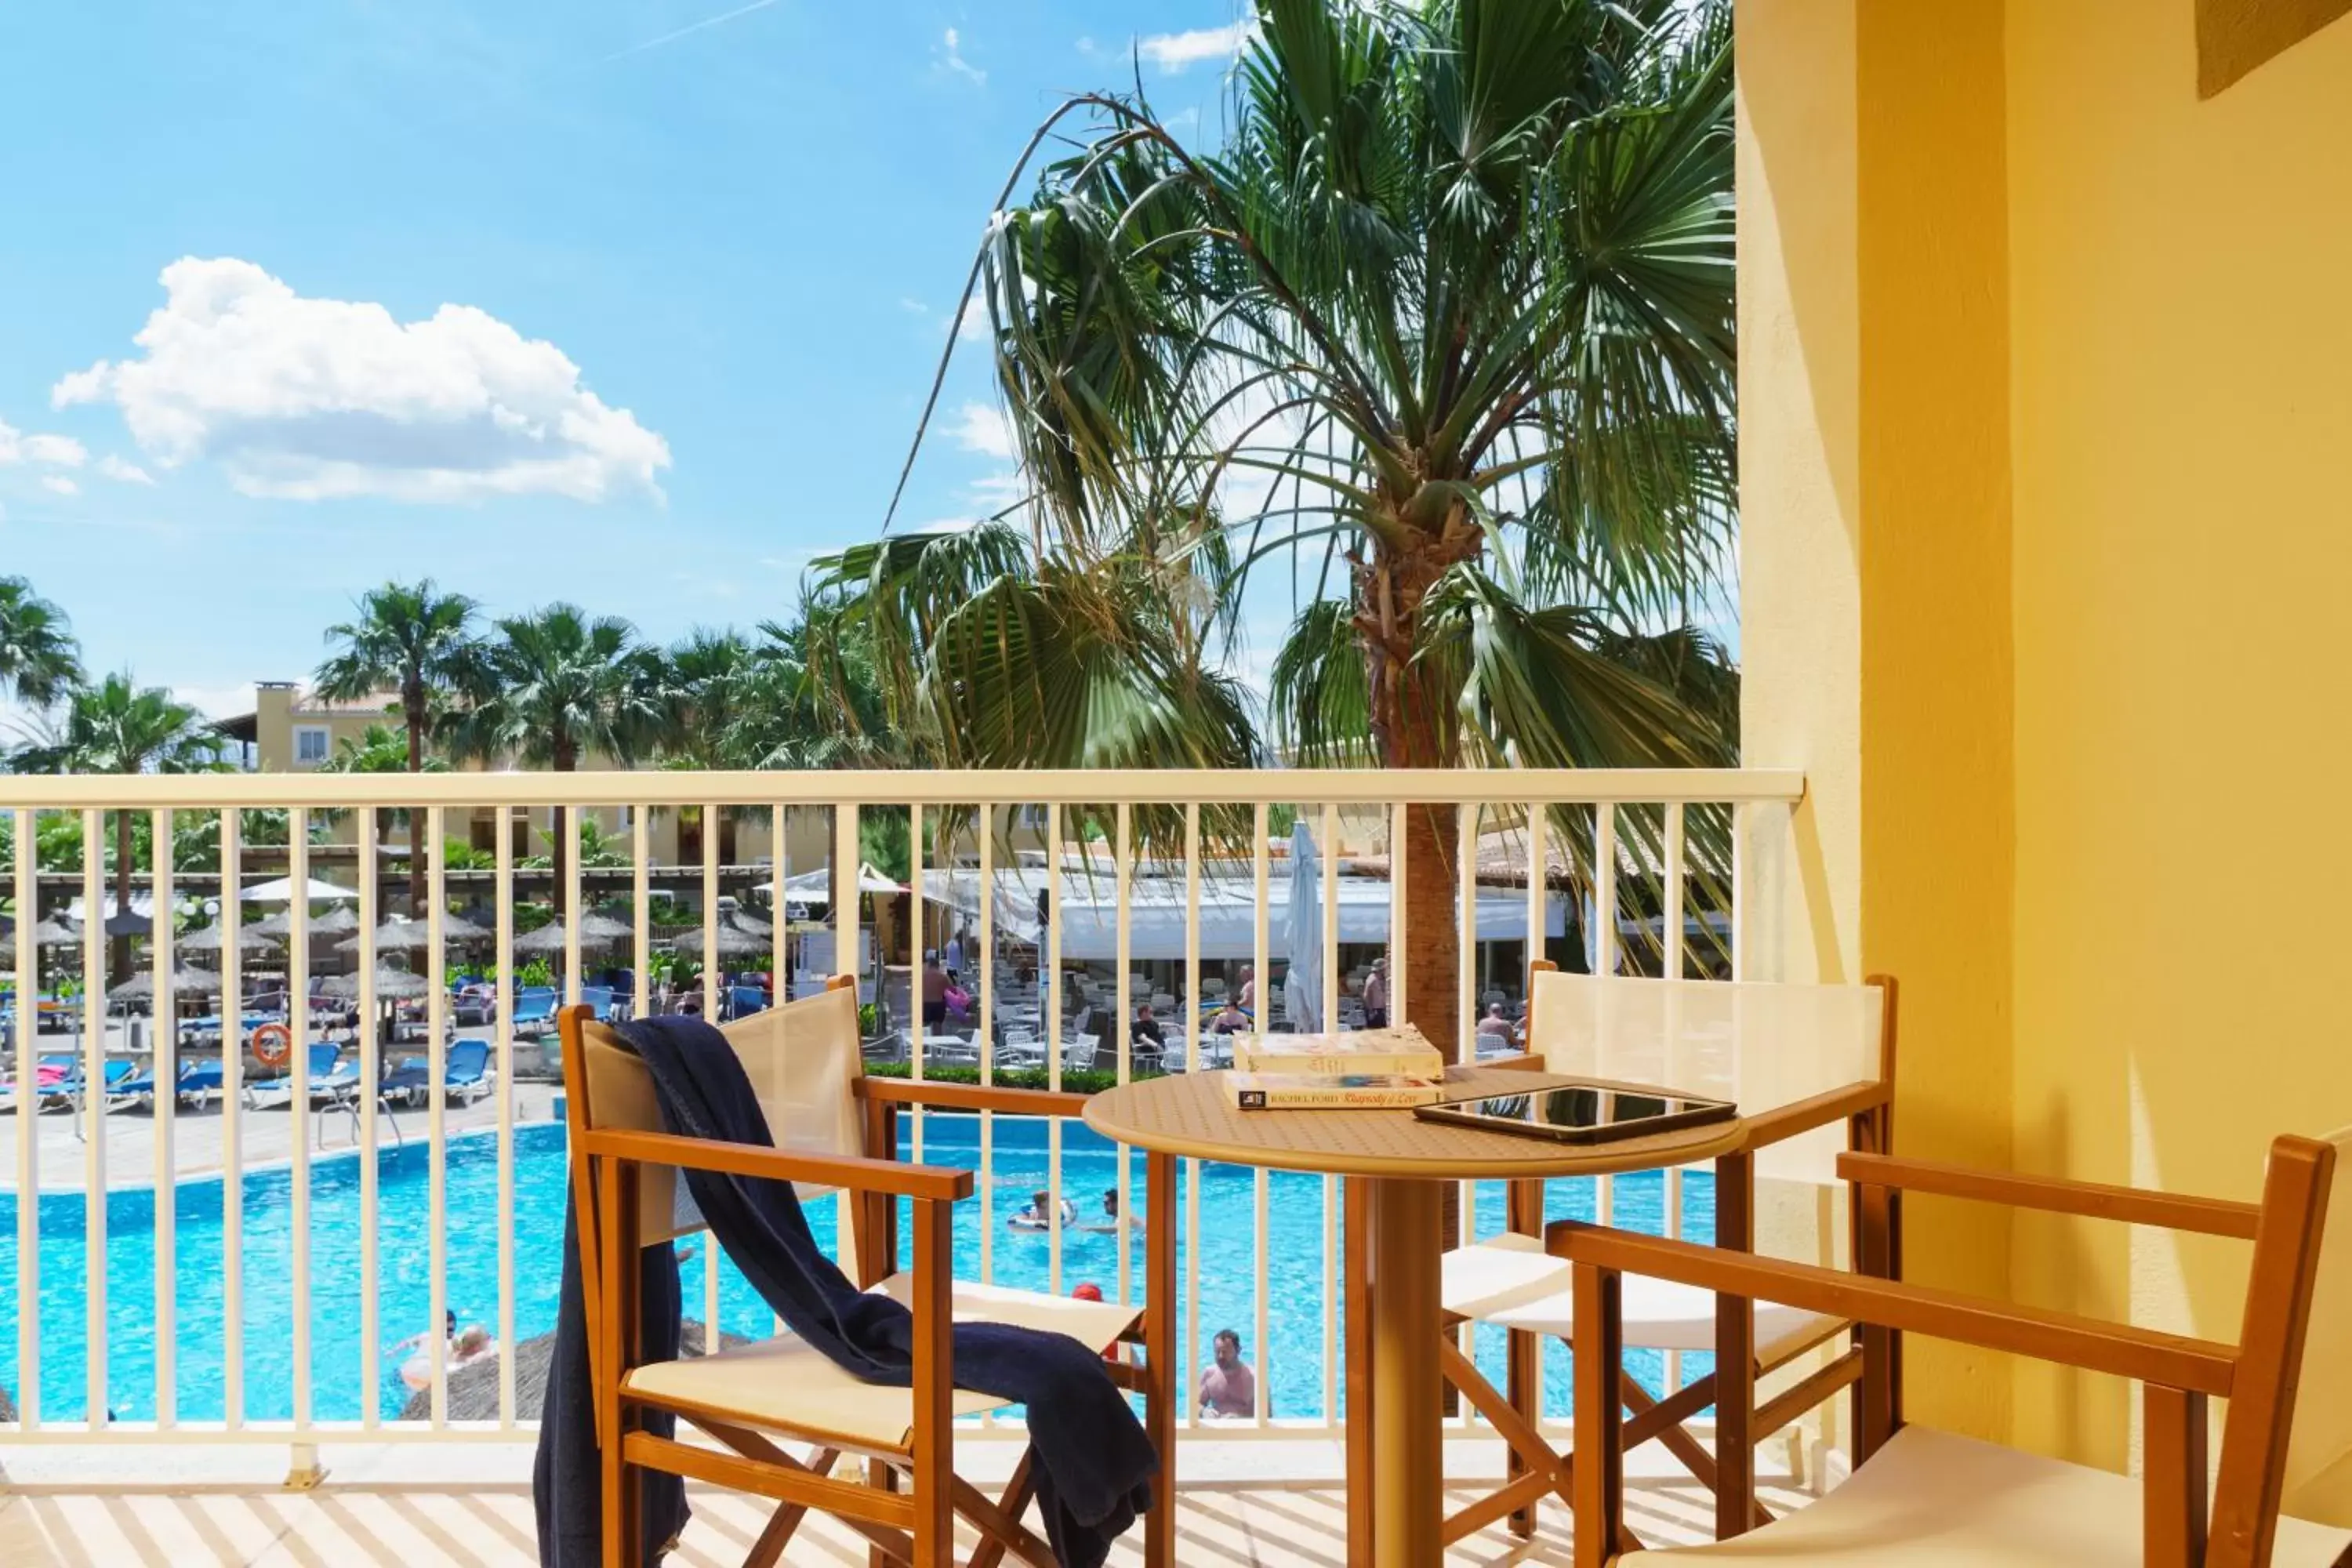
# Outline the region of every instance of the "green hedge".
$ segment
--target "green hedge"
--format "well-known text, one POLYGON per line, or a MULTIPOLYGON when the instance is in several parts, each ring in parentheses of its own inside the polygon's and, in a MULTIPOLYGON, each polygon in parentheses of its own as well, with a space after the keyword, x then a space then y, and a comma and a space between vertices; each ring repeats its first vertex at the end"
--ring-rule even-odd
MULTIPOLYGON (((1117 1072, 1104 1069, 1066 1069, 1062 1075, 1060 1087, 1064 1092, 1091 1095, 1118 1086, 1117 1072)), ((994 1087, 1021 1089, 1050 1089, 1047 1069, 1041 1068, 998 1068, 993 1077, 994 1087)), ((977 1067, 943 1065, 927 1068, 925 1081, 976 1086, 981 1080, 977 1067)), ((907 1079, 912 1078, 910 1065, 903 1063, 868 1064, 865 1070, 871 1077, 907 1079)), ((1136 1078, 1159 1075, 1138 1072, 1136 1078)))

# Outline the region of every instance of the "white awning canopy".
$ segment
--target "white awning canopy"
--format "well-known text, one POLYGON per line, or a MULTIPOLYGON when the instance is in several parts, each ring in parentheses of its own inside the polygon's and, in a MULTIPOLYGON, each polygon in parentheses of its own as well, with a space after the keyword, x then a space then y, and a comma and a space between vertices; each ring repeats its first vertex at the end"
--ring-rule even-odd
MULTIPOLYGON (((1064 959, 1115 961, 1118 955, 1117 887, 1107 868, 1094 873, 1065 872, 1060 891, 1061 953, 1064 959)), ((1132 878, 1129 891, 1129 956, 1136 961, 1184 959, 1186 881, 1154 876, 1132 878)), ((1200 954, 1204 960, 1251 959, 1256 948, 1253 879, 1222 874, 1201 879, 1200 954)), ((1390 883, 1385 879, 1348 876, 1338 876, 1338 942, 1342 944, 1385 944, 1390 935, 1390 883)), ((1043 867, 998 868, 994 900, 998 938, 1043 946, 1036 897, 1048 874, 1043 867)), ((1475 903, 1478 941, 1525 941, 1528 903, 1522 890, 1480 890, 1475 903)), ((978 924, 981 877, 972 869, 925 871, 925 899, 958 910, 978 924)), ((1269 879, 1268 955, 1277 962, 1288 958, 1290 877, 1286 874, 1269 879)), ((1555 939, 1566 933, 1565 900, 1553 893, 1545 899, 1544 935, 1555 939)))

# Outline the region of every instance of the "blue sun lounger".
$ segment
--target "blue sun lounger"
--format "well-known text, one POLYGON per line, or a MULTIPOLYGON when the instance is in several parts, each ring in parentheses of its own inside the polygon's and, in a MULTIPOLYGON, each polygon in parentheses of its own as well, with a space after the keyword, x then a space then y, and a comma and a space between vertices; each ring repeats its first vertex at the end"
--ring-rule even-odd
MULTIPOLYGON (((441 1089, 445 1095, 469 1103, 491 1091, 494 1074, 490 1066, 490 1047, 488 1042, 475 1039, 460 1039, 447 1047, 441 1089)), ((429 1059, 412 1056, 402 1060, 383 1080, 382 1092, 387 1096, 400 1094, 420 1101, 430 1092, 429 1059)))
POLYGON ((518 994, 513 1019, 513 1029, 518 1036, 543 1034, 554 1026, 560 998, 557 991, 551 987, 529 987, 518 994))

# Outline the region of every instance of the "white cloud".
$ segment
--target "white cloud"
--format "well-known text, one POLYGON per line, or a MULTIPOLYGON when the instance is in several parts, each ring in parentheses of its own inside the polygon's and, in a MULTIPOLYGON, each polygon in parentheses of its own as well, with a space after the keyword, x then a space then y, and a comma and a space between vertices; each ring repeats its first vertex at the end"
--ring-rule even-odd
POLYGON ((152 486, 156 482, 145 469, 114 454, 107 454, 99 460, 96 470, 102 476, 120 482, 152 486))
POLYGON ((987 79, 986 70, 973 66, 962 57, 959 29, 949 27, 944 31, 942 63, 950 72, 966 77, 976 85, 984 85, 987 79))
POLYGON ((249 683, 210 687, 175 684, 171 689, 175 699, 194 707, 210 718, 220 719, 252 713, 255 708, 255 688, 249 683))
POLYGON ((591 502, 630 492, 661 498, 656 474, 671 463, 667 442, 583 386, 579 368, 551 342, 530 339, 478 308, 444 303, 429 319, 402 324, 380 303, 307 298, 247 260, 184 258, 162 272, 167 300, 135 337, 142 357, 98 363, 60 379, 51 392, 53 405, 114 403, 142 452, 166 468, 205 458, 217 460, 242 493, 301 500, 371 495, 412 501, 458 501, 516 494, 554 494, 591 502))
POLYGON ((955 334, 961 342, 988 342, 992 336, 992 328, 987 301, 976 292, 964 302, 956 322, 955 334))
POLYGON ((1138 56, 1169 74, 1178 74, 1195 64, 1235 58, 1258 31, 1255 19, 1244 19, 1222 26, 1139 37, 1135 46, 1138 56))
POLYGON ((49 475, 42 478, 40 483, 45 488, 61 496, 72 496, 79 494, 79 487, 73 479, 58 475, 49 475))
POLYGON ((72 437, 51 434, 25 434, 0 419, 0 466, 26 462, 54 467, 79 468, 87 460, 87 451, 81 443, 72 437))
POLYGON ((1001 459, 1011 459, 1015 452, 1013 428, 1005 414, 994 405, 974 401, 962 404, 948 430, 963 448, 1001 459))

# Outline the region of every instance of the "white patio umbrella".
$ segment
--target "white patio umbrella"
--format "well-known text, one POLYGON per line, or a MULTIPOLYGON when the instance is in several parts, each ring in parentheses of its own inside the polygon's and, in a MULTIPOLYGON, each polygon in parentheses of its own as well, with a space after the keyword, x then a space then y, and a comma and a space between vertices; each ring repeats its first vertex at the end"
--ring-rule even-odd
MULTIPOLYGON (((294 896, 295 889, 290 878, 280 878, 244 889, 241 900, 249 903, 289 902, 294 896)), ((308 879, 304 893, 305 902, 341 902, 356 901, 358 895, 356 889, 323 881, 314 877, 308 879)))
POLYGON ((1323 1028, 1320 968, 1323 946, 1321 871, 1316 846, 1304 820, 1294 824, 1290 849, 1291 877, 1287 911, 1286 948, 1288 960, 1284 993, 1286 1015, 1295 1030, 1316 1033, 1323 1028))

